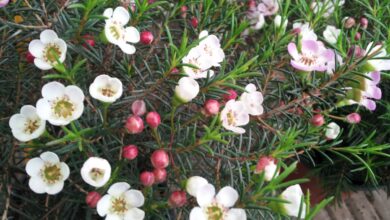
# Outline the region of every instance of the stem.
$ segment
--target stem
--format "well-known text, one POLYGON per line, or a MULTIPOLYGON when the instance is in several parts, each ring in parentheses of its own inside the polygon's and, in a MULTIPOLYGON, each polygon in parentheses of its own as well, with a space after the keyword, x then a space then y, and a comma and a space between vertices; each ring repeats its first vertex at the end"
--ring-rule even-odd
POLYGON ((161 141, 159 133, 157 132, 157 128, 152 128, 152 135, 156 140, 156 141, 160 147, 161 148, 163 147, 161 141))
POLYGON ((110 105, 110 103, 103 103, 103 127, 107 128, 105 127, 107 127, 108 118, 107 114, 108 116, 108 109, 110 105))

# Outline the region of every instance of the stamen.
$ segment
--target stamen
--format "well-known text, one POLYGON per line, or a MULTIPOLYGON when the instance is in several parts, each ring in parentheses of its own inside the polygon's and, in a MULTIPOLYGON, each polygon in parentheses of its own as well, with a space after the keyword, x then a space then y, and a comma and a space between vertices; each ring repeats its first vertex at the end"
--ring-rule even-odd
POLYGON ((227 118, 229 126, 230 125, 234 125, 235 123, 235 119, 234 114, 232 110, 230 110, 227 114, 227 118))
POLYGON ((52 108, 54 112, 55 115, 60 118, 67 118, 71 116, 72 116, 73 112, 74 112, 75 108, 74 104, 70 101, 68 97, 64 96, 53 103, 52 108))
POLYGON ((110 97, 114 96, 116 92, 109 87, 105 87, 107 88, 103 88, 102 87, 101 92, 104 96, 110 97))
POLYGON ((38 129, 40 125, 39 120, 33 120, 29 119, 25 124, 25 127, 24 132, 28 134, 31 134, 38 129))
POLYGON ((121 197, 113 199, 112 204, 112 212, 119 214, 124 214, 128 209, 128 205, 126 201, 123 197, 121 197))
POLYGON ((59 58, 61 55, 61 51, 58 45, 57 44, 49 43, 51 44, 47 44, 44 50, 43 57, 46 62, 50 63, 54 63, 56 62, 56 58, 59 58))
POLYGON ((45 164, 44 168, 41 170, 41 174, 43 178, 42 179, 46 182, 50 184, 52 184, 60 180, 62 176, 60 166, 57 164, 51 165, 53 164, 45 164))

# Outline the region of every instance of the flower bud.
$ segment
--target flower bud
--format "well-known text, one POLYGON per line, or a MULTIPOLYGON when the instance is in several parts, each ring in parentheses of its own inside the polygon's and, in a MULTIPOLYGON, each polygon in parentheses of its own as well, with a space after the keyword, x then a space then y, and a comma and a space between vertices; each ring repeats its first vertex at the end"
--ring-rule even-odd
POLYGON ((155 150, 151 156, 151 162, 153 166, 153 167, 157 168, 162 169, 166 168, 169 164, 169 157, 167 152, 163 150, 159 149, 161 150, 155 150))
POLYGON ((142 32, 141 33, 140 40, 142 44, 148 45, 151 44, 154 38, 152 33, 148 31, 144 31, 142 32))
POLYGON ((277 170, 276 160, 274 158, 265 156, 261 156, 263 157, 260 157, 257 163, 255 171, 256 174, 260 174, 264 172, 264 179, 267 181, 271 181, 275 174, 275 177, 278 176, 279 172, 277 170))
POLYGON ((174 191, 170 196, 168 202, 169 206, 174 207, 180 207, 184 206, 187 202, 186 192, 182 191, 174 191))
POLYGON ((128 117, 128 118, 125 126, 129 133, 132 134, 137 134, 142 132, 144 128, 144 124, 142 119, 138 116, 136 115, 135 115, 128 117))
POLYGON ((152 186, 154 184, 155 180, 155 178, 153 172, 145 171, 140 174, 140 179, 141 183, 145 186, 152 186))
POLYGON ((84 48, 88 48, 87 44, 92 47, 96 46, 95 45, 95 41, 93 36, 88 34, 87 34, 82 37, 85 42, 83 45, 84 48))
POLYGON ((132 160, 136 158, 138 155, 138 147, 135 145, 129 145, 124 147, 123 146, 122 153, 122 157, 128 159, 128 160, 132 160))
POLYGON ((134 115, 142 116, 143 115, 146 113, 146 105, 144 101, 142 100, 137 100, 133 102, 131 108, 134 115))
POLYGON ((146 117, 146 121, 151 128, 157 128, 161 123, 161 119, 160 115, 156 112, 149 112, 146 117))
POLYGON ((315 114, 317 115, 314 115, 310 121, 313 126, 318 127, 322 126, 325 122, 325 120, 323 116, 324 115, 319 114, 315 114))
POLYGON ((360 20, 360 24, 363 29, 366 29, 368 26, 368 19, 364 17, 363 16, 360 20))
POLYGON ((325 134, 325 135, 328 140, 332 140, 337 138, 339 134, 341 129, 340 129, 339 125, 335 124, 337 123, 332 122, 328 124, 327 127, 325 134))
POLYGON ((231 89, 230 89, 226 92, 228 92, 228 94, 224 94, 223 97, 225 101, 230 101, 228 100, 236 99, 238 95, 237 94, 235 90, 231 89))
POLYGON ((206 101, 204 105, 204 110, 207 116, 208 115, 217 115, 219 113, 220 105, 218 101, 213 99, 210 99, 206 101))
POLYGON ((199 23, 197 18, 196 17, 192 17, 191 20, 191 24, 193 28, 197 28, 198 27, 198 23, 199 23))
POLYGON ((181 17, 184 18, 186 18, 187 14, 188 7, 186 6, 182 6, 180 9, 181 13, 181 17))
POLYGON ((98 192, 94 191, 92 191, 88 193, 86 197, 86 204, 91 208, 96 208, 98 202, 101 198, 101 196, 98 192))
POLYGON ((153 172, 155 181, 156 183, 160 183, 165 182, 167 177, 167 173, 166 169, 159 169, 155 168, 153 172))
POLYGON ((248 2, 248 6, 249 10, 255 10, 256 8, 256 1, 254 0, 249 0, 248 2))
POLYGON ((346 116, 346 118, 347 122, 351 124, 356 124, 360 123, 361 119, 361 118, 360 114, 356 113, 352 113, 346 116))
POLYGON ((283 22, 283 25, 282 22, 282 17, 280 15, 276 15, 274 19, 274 24, 276 28, 280 28, 282 26, 283 31, 285 29, 286 29, 288 22, 288 21, 286 18, 283 22))
POLYGON ((27 62, 30 63, 34 63, 34 60, 35 58, 29 51, 27 52, 25 57, 27 62))
POLYGON ((356 22, 354 18, 350 17, 346 17, 342 20, 344 20, 344 27, 347 29, 349 29, 353 27, 354 25, 355 27, 356 22))
POLYGON ((179 73, 179 69, 177 69, 176 67, 171 70, 171 74, 178 74, 179 73))
POLYGON ((352 46, 348 51, 347 55, 350 57, 352 57, 352 55, 356 58, 360 58, 364 57, 365 53, 365 50, 360 47, 356 45, 357 46, 352 46))
POLYGON ((355 41, 357 41, 361 39, 361 36, 360 32, 356 32, 355 37, 354 36, 355 41))
POLYGON ((189 102, 197 96, 199 92, 199 85, 196 80, 193 79, 189 77, 182 77, 178 82, 178 84, 175 88, 175 95, 179 101, 180 102, 185 103, 189 102))

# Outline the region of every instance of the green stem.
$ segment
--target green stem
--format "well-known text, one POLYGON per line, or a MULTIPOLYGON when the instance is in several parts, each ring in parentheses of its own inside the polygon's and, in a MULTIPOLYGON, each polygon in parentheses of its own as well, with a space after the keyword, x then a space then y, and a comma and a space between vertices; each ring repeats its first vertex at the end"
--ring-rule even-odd
POLYGON ((105 127, 107 127, 108 117, 108 109, 110 105, 110 103, 103 103, 103 127, 107 128, 105 127))

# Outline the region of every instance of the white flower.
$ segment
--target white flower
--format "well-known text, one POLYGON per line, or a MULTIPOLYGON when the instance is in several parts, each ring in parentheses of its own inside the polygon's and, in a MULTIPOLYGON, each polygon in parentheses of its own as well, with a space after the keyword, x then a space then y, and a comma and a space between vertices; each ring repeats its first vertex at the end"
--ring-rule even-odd
POLYGON ((205 78, 208 76, 211 77, 215 74, 213 70, 209 70, 209 68, 211 68, 213 64, 211 59, 206 59, 205 55, 199 46, 196 47, 191 49, 187 55, 182 59, 182 63, 185 64, 189 64, 194 66, 198 68, 193 68, 188 66, 184 66, 183 69, 186 74, 190 77, 194 79, 205 78))
POLYGON ((274 158, 266 156, 262 156, 258 161, 256 166, 255 173, 258 174, 264 173, 264 180, 266 181, 270 181, 274 178, 272 177, 277 177, 279 174, 279 170, 278 172, 276 161, 274 158))
POLYGON ((60 161, 58 157, 55 153, 51 152, 44 152, 38 157, 33 158, 28 161, 26 165, 26 172, 30 177, 29 186, 33 192, 40 194, 47 193, 52 195, 58 193, 62 190, 64 185, 64 181, 69 177, 70 170, 66 163, 60 161))
POLYGON ((288 22, 288 19, 286 18, 284 18, 283 25, 282 24, 282 17, 280 15, 276 15, 274 19, 274 25, 278 28, 282 26, 282 29, 285 30, 287 26, 288 22))
POLYGON ((299 35, 301 36, 302 40, 317 40, 317 36, 312 28, 311 28, 309 23, 300 23, 298 22, 293 24, 293 29, 295 29, 299 30, 299 35))
POLYGON ((260 30, 265 24, 265 19, 263 14, 257 11, 249 11, 248 16, 249 21, 251 29, 256 30, 260 30))
POLYGON ((84 108, 84 95, 82 91, 79 87, 73 85, 65 87, 64 85, 58 82, 50 82, 43 86, 41 91, 43 98, 39 99, 36 105, 37 111, 37 115, 44 120, 48 120, 52 124, 57 126, 69 124, 71 121, 76 120, 82 115, 84 108))
POLYGON ((97 211, 99 215, 103 217, 106 216, 105 220, 113 220, 111 219, 120 220, 140 220, 144 219, 145 215, 144 211, 138 208, 139 207, 143 206, 145 200, 143 195, 141 191, 137 190, 131 190, 129 184, 125 182, 119 182, 112 185, 108 190, 107 194, 102 197, 97 204, 97 211))
POLYGON ((367 61, 371 66, 376 71, 390 70, 390 60, 388 59, 384 59, 387 57, 387 53, 385 47, 382 46, 384 45, 373 45, 373 41, 372 43, 371 41, 367 47, 365 55, 368 56, 370 56, 375 55, 367 61))
POLYGON ((246 220, 247 218, 246 214, 244 209, 238 208, 232 208, 236 202, 238 200, 239 196, 236 190, 229 186, 224 187, 216 194, 214 186, 210 184, 206 184, 199 189, 196 196, 197 202, 200 207, 195 207, 191 210, 190 215, 190 220, 206 220, 210 219, 233 220, 246 220))
POLYGON ((240 101, 242 101, 246 106, 247 110, 250 115, 257 116, 262 114, 263 112, 263 105, 262 107, 263 100, 263 96, 261 92, 256 91, 256 87, 254 84, 250 83, 245 88, 246 91, 248 91, 248 92, 244 92, 240 97, 240 101))
POLYGON ((257 10, 262 14, 265 16, 269 16, 277 13, 279 8, 278 1, 279 0, 262 0, 260 4, 257 6, 257 10))
POLYGON ((30 105, 25 105, 20 109, 20 113, 15 114, 11 117, 9 121, 9 125, 12 131, 13 136, 20 141, 24 142, 32 140, 37 138, 44 133, 45 129, 46 121, 41 119, 38 115, 35 107, 30 105))
POLYGON ((289 203, 283 203, 282 205, 287 215, 291 216, 298 217, 299 211, 302 203, 301 213, 300 217, 305 217, 306 215, 306 205, 304 202, 303 197, 303 193, 301 188, 300 185, 296 184, 289 187, 282 192, 281 197, 282 199, 287 201, 289 203))
POLYGON ((336 139, 340 132, 340 127, 334 122, 332 122, 328 124, 327 127, 325 134, 325 136, 329 139, 336 139))
POLYGON ((95 78, 94 82, 90 85, 89 90, 90 93, 92 97, 98 100, 103 102, 110 103, 114 102, 121 97, 121 96, 123 92, 122 83, 118 78, 111 77, 107 75, 100 75, 95 78))
POLYGON ((321 14, 326 18, 333 14, 336 5, 341 6, 346 2, 343 0, 326 0, 321 2, 314 1, 312 2, 311 7, 313 10, 315 14, 316 14, 323 11, 325 13, 321 14))
POLYGON ((336 44, 339 36, 341 32, 341 30, 336 28, 336 27, 331 25, 327 25, 326 28, 323 33, 323 36, 326 41, 332 44, 336 44))
POLYGON ((208 181, 202 177, 198 176, 193 176, 189 178, 186 183, 186 189, 189 194, 195 197, 196 197, 197 191, 203 186, 209 183, 208 182, 208 181))
POLYGON ((240 134, 245 133, 245 129, 238 127, 248 124, 250 119, 246 105, 243 101, 239 101, 231 100, 226 103, 226 104, 224 108, 221 112, 221 116, 222 124, 224 128, 240 134))
POLYGON ((211 65, 215 67, 219 67, 221 62, 224 60, 225 56, 224 52, 221 48, 220 42, 218 38, 214 35, 209 35, 207 31, 202 31, 199 36, 199 39, 204 38, 199 44, 197 47, 197 49, 198 47, 201 54, 200 60, 201 59, 207 60, 205 61, 201 61, 201 63, 206 62, 211 62, 211 65))
POLYGON ((108 161, 105 159, 97 157, 89 157, 84 163, 81 169, 81 175, 84 181, 90 185, 94 186, 95 187, 100 187, 107 183, 110 178, 111 174, 111 167, 108 161))
POLYGON ((123 52, 127 54, 133 54, 136 50, 134 46, 127 42, 134 43, 138 43, 140 40, 140 35, 138 31, 135 27, 130 26, 125 28, 125 25, 130 21, 130 16, 129 11, 122 7, 117 7, 114 11, 111 7, 105 10, 103 16, 107 17, 104 32, 106 37, 109 42, 116 45, 120 47, 123 52))
POLYGON ((193 79, 189 77, 183 77, 178 81, 178 85, 175 88, 175 94, 178 99, 182 102, 186 103, 189 102, 196 97, 199 92, 199 84, 193 79))
POLYGON ((57 34, 52 30, 43 30, 40 35, 40 40, 36 39, 30 42, 29 47, 29 51, 35 58, 34 63, 39 69, 46 70, 52 69, 57 63, 56 57, 58 57, 59 61, 62 62, 66 59, 67 46, 64 40, 58 38, 57 34))

